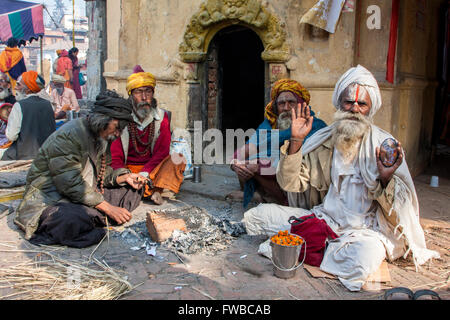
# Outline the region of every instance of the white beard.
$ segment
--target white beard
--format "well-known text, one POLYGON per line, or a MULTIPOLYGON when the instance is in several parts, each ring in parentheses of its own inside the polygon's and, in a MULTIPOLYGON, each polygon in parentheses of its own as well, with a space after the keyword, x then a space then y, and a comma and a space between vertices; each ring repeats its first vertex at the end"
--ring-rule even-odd
POLYGON ((277 129, 281 130, 285 130, 291 127, 292 120, 291 116, 291 112, 287 111, 285 112, 283 112, 278 116, 277 121, 277 129))
POLYGON ((146 119, 150 113, 152 108, 151 103, 141 102, 136 104, 133 99, 133 110, 136 116, 142 121, 146 119))
POLYGON ((15 97, 17 101, 19 101, 27 98, 28 95, 21 91, 16 91, 16 95, 15 97))
POLYGON ((367 132, 370 126, 370 121, 364 116, 360 114, 355 114, 338 110, 334 117, 337 124, 333 133, 333 142, 335 146, 341 154, 345 163, 347 164, 353 161, 359 151, 360 145, 365 133, 367 132), (357 120, 350 119, 356 116, 357 120))
POLYGON ((2 101, 6 99, 11 94, 10 89, 2 89, 4 90, 0 91, 0 101, 2 101))

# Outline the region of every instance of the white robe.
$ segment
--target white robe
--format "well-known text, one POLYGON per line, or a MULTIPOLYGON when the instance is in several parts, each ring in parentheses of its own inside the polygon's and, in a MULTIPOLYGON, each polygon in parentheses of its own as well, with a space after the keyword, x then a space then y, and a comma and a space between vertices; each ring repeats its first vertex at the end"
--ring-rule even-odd
MULTIPOLYGON (((329 242, 320 269, 326 272, 336 275, 343 284, 351 291, 356 291, 360 290, 368 276, 377 270, 386 256, 385 242, 390 247, 398 246, 403 247, 402 240, 395 244, 378 232, 378 223, 376 217, 376 206, 372 206, 374 201, 368 198, 368 192, 361 175, 357 160, 349 164, 344 164, 339 152, 334 149, 331 177, 331 184, 322 204, 314 207, 311 211, 319 218, 325 220, 335 233, 339 235, 337 239, 329 242)), ((309 214, 307 210, 270 205, 261 205, 246 212, 244 221, 248 227, 247 233, 254 234, 265 233, 270 234, 282 230, 290 230, 290 225, 286 223, 291 216, 297 217, 309 214), (255 221, 260 218, 259 222, 267 228, 267 222, 272 219, 270 230, 254 229, 255 221)), ((266 252, 269 244, 265 243, 260 250, 260 253, 271 256, 266 252)))
MULTIPOLYGON (((386 220, 380 208, 371 211, 372 201, 366 195, 377 186, 378 170, 374 156, 376 146, 391 135, 372 124, 369 132, 363 140, 355 162, 349 167, 342 166, 339 158, 333 155, 332 183, 322 204, 315 207, 310 211, 299 208, 278 206, 273 204, 262 204, 245 212, 243 221, 246 226, 248 235, 265 234, 269 236, 281 230, 290 230, 288 219, 292 216, 300 217, 314 212, 328 224, 340 237, 336 240, 330 241, 320 268, 325 271, 336 275, 349 290, 356 291, 360 289, 369 275, 377 270, 384 258, 391 261, 412 252, 414 263, 419 266, 431 258, 439 258, 439 254, 426 248, 424 234, 419 222, 419 209, 414 186, 405 159, 392 178, 395 182, 395 192, 393 206, 397 216, 397 224, 393 230, 386 220), (397 231, 399 226, 403 228, 402 234, 397 231)), ((306 154, 316 148, 329 138, 334 128, 333 124, 310 137, 302 148, 302 153, 306 154)), ((271 257, 270 247, 267 241, 260 246, 259 253, 271 257)), ((290 206, 295 206, 291 201, 294 197, 290 194, 290 206)))
POLYGON ((368 197, 368 190, 361 175, 359 164, 356 158, 349 164, 344 163, 339 151, 335 148, 333 154, 331 174, 331 184, 322 204, 315 207, 311 210, 318 218, 324 219, 332 229, 340 237, 329 242, 320 269, 326 272, 336 275, 339 279, 349 290, 354 291, 360 290, 368 276, 377 270, 386 256, 386 248, 396 248, 400 251, 404 249, 404 240, 388 239, 380 232, 376 214, 376 205, 373 200, 368 197))

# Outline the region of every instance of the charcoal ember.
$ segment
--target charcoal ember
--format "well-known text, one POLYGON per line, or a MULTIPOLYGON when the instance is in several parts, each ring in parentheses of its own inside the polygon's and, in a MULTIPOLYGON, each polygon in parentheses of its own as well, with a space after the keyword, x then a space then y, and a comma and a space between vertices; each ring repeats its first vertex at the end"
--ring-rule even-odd
POLYGON ((238 237, 241 235, 246 233, 245 225, 241 222, 231 221, 229 219, 225 219, 215 218, 215 224, 222 230, 226 233, 234 237, 238 237))
POLYGON ((395 140, 391 138, 386 138, 382 143, 380 147, 380 152, 379 154, 380 160, 385 167, 392 167, 397 160, 399 156, 399 153, 397 149, 398 145, 398 144, 395 140))

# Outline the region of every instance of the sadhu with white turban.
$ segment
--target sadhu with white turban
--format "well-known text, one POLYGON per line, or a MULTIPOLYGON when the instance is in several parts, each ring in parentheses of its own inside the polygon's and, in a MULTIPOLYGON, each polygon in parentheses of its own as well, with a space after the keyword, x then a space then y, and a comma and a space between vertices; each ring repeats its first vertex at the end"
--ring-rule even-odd
POLYGON ((377 271, 384 259, 391 261, 410 255, 417 266, 432 258, 440 257, 438 253, 427 249, 423 231, 419 222, 419 207, 415 190, 400 143, 390 151, 392 155, 399 154, 389 162, 380 153, 380 147, 386 139, 393 137, 373 124, 372 118, 381 105, 381 97, 377 81, 367 69, 359 65, 345 72, 336 84, 333 96, 333 103, 337 109, 333 123, 315 133, 303 144, 304 139, 311 129, 312 123, 309 108, 298 108, 292 115, 291 138, 281 149, 281 157, 277 169, 277 181, 288 194, 290 207, 263 205, 245 212, 244 220, 249 234, 268 233, 291 228, 288 221, 291 216, 300 217, 312 214, 326 222, 338 238, 329 242, 319 266, 321 270, 336 275, 349 290, 359 291, 370 274, 377 271))
POLYGON ((158 107, 154 94, 156 83, 155 77, 149 72, 145 72, 138 64, 134 69, 132 74, 128 77, 126 87, 133 110, 132 114, 133 120, 122 133, 120 138, 112 143, 111 148, 112 162, 111 166, 115 169, 126 168, 140 175, 142 179, 150 182, 146 187, 143 197, 150 197, 157 205, 164 202, 163 197, 171 197, 178 192, 183 180, 183 174, 186 163, 177 157, 175 162, 169 154, 171 141, 170 120, 170 113, 158 107))

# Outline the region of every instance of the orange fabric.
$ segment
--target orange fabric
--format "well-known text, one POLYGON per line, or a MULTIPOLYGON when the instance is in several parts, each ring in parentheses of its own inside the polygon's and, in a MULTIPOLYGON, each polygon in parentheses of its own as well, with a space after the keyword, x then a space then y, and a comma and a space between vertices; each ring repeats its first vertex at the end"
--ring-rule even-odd
POLYGON ((34 93, 41 91, 41 89, 38 85, 36 81, 38 75, 36 71, 29 71, 22 73, 22 75, 21 76, 24 83, 28 88, 30 90, 34 93))
POLYGON ((73 90, 73 88, 71 84, 70 85, 70 81, 66 81, 64 85, 64 87, 69 88, 73 90))
POLYGON ((23 55, 21 51, 17 48, 12 48, 6 47, 4 51, 0 54, 0 70, 5 73, 7 72, 19 62, 23 57, 23 55))
POLYGON ((70 80, 69 70, 72 70, 72 62, 70 58, 66 56, 63 56, 59 57, 57 62, 56 73, 62 76, 67 80, 70 80))
POLYGON ((14 142, 10 141, 6 143, 5 144, 0 146, 0 149, 5 149, 9 148, 12 144, 14 142))
MULTIPOLYGON (((149 175, 149 178, 152 180, 154 187, 150 189, 146 184, 145 188, 144 197, 148 197, 152 195, 156 191, 162 191, 162 189, 168 189, 175 193, 178 193, 182 182, 183 182, 183 173, 185 169, 185 162, 182 161, 180 164, 175 164, 172 160, 170 155, 169 155, 161 161, 152 171, 149 175)), ((134 165, 128 164, 127 167, 132 173, 139 173, 145 165, 134 165)))
POLYGON ((72 70, 73 66, 72 61, 67 55, 61 54, 57 61, 56 73, 59 75, 63 76, 66 80, 64 87, 73 89, 71 84, 70 81, 70 77, 69 70, 72 70))
POLYGON ((274 111, 273 108, 274 101, 278 96, 281 92, 288 91, 293 93, 301 97, 306 103, 308 105, 310 101, 310 95, 309 91, 305 88, 298 82, 294 80, 288 79, 280 79, 274 83, 273 87, 271 91, 271 100, 265 108, 265 113, 264 115, 266 119, 268 119, 273 129, 277 128, 276 127, 277 116, 274 111))
POLYGON ((128 95, 131 95, 131 91, 134 89, 142 87, 149 86, 153 88, 155 88, 156 82, 155 78, 151 73, 147 72, 137 72, 139 73, 134 73, 130 75, 127 79, 126 89, 128 93, 128 95))

